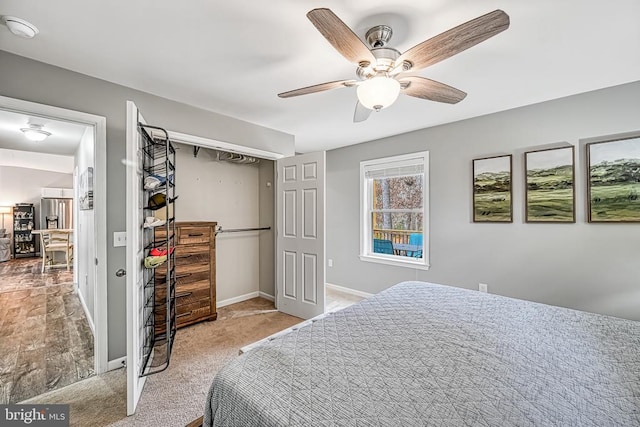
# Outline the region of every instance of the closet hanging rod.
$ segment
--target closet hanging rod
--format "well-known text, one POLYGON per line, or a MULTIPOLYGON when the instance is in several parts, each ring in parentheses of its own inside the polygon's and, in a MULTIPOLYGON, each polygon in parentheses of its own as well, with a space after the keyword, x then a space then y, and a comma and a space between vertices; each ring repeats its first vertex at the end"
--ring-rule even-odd
POLYGON ((235 232, 253 231, 264 230, 269 230, 271 229, 270 225, 269 227, 260 227, 248 228, 228 229, 224 229, 220 226, 216 229, 215 233, 216 235, 220 233, 235 232))

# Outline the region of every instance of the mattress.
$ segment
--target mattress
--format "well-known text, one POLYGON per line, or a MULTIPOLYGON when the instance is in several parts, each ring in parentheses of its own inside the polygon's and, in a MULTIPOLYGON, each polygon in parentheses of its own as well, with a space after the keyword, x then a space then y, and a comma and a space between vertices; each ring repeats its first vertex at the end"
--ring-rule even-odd
POLYGON ((209 391, 204 418, 204 426, 607 426, 640 426, 640 322, 621 319, 424 282, 404 282, 346 309, 333 313, 265 343, 243 354, 218 372, 209 391))

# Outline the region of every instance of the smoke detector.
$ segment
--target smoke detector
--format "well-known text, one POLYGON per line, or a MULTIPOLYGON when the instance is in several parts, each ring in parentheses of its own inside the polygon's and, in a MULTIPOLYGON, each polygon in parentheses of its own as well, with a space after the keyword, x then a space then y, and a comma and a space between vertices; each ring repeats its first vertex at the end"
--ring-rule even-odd
POLYGON ((0 16, 0 22, 5 25, 6 25, 10 32, 17 36, 24 38, 32 38, 36 36, 40 31, 34 25, 29 22, 19 18, 11 16, 0 16))

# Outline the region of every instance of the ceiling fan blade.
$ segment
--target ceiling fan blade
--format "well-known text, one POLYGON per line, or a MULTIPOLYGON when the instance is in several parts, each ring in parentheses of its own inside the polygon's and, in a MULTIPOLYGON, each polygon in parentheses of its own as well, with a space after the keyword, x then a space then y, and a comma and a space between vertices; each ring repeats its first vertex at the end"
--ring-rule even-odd
POLYGON ((411 63, 411 70, 421 69, 439 62, 465 50, 507 29, 510 23, 509 16, 501 10, 496 10, 462 24, 423 42, 411 48, 405 52, 396 60, 396 64, 402 65, 405 60, 411 63))
POLYGON ((356 64, 363 62, 376 63, 376 59, 368 48, 348 26, 337 16, 329 9, 324 8, 314 9, 307 13, 308 18, 318 30, 329 42, 333 47, 349 61, 356 64))
POLYGON ((403 87, 402 92, 407 95, 428 100, 452 104, 456 104, 466 97, 466 93, 457 89, 442 83, 422 77, 416 76, 409 76, 398 79, 403 87))
POLYGON ((334 81, 301 88, 277 94, 281 98, 286 98, 309 94, 344 87, 349 87, 355 85, 357 82, 354 80, 343 80, 339 81, 334 81))
POLYGON ((354 113, 353 122, 356 123, 365 121, 370 115, 373 110, 369 109, 365 107, 358 101, 357 101, 354 113))

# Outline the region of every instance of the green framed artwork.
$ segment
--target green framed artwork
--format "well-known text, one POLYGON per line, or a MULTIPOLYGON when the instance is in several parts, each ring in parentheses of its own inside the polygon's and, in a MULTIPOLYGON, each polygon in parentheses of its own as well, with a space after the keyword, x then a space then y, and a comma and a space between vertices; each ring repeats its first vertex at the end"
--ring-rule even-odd
POLYGON ((635 136, 590 143, 586 145, 588 178, 587 180, 588 222, 640 222, 640 136, 635 136))
POLYGON ((574 149, 573 145, 561 147, 525 152, 525 222, 558 223, 575 223, 575 182, 574 149))
POLYGON ((512 155, 499 156, 476 159, 472 160, 473 176, 473 222, 490 222, 509 223, 513 221, 512 210, 512 155))

